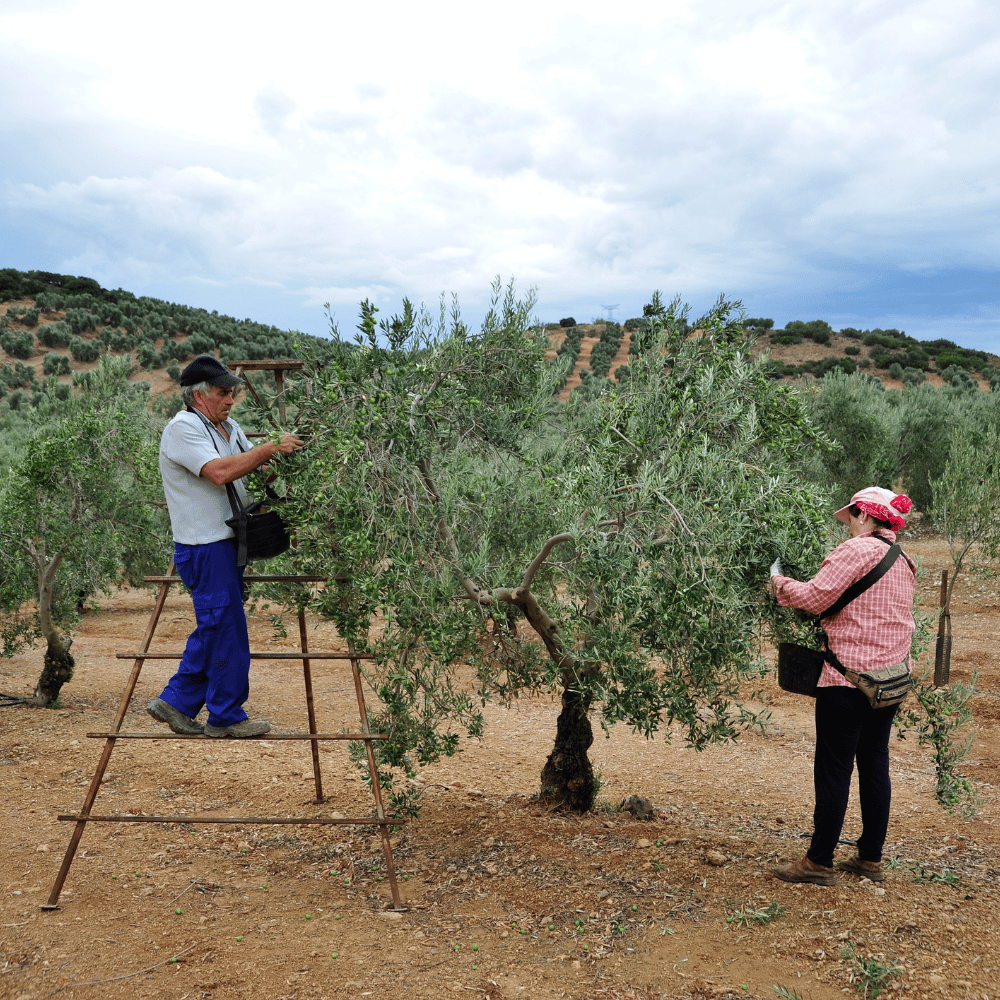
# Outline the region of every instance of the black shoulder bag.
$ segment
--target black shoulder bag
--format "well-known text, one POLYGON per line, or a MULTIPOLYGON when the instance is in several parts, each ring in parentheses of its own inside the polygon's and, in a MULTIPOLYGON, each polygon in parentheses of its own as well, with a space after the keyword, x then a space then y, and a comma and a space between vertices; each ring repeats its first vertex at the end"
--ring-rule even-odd
MULTIPOLYGON (((899 704, 907 695, 912 685, 908 657, 902 663, 865 672, 860 672, 843 666, 834 652, 830 650, 827 635, 823 632, 823 649, 819 650, 792 643, 778 643, 778 672, 779 686, 785 691, 815 696, 818 682, 824 663, 828 663, 867 696, 873 708, 889 707, 899 704)), ((881 579, 902 553, 901 547, 880 536, 874 535, 890 548, 878 565, 845 590, 835 603, 817 617, 816 626, 819 631, 821 621, 837 613, 881 579)))
POLYGON ((290 534, 277 511, 261 509, 267 501, 280 502, 280 498, 268 486, 266 499, 254 501, 244 508, 232 483, 227 483, 227 492, 234 515, 224 522, 235 531, 237 546, 237 566, 242 567, 249 561, 258 561, 274 558, 290 548, 290 534))

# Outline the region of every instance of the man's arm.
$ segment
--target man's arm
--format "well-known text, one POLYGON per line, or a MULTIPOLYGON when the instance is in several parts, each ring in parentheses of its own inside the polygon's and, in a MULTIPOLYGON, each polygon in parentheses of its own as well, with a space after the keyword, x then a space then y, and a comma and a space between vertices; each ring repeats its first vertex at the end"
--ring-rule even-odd
POLYGON ((200 475, 217 485, 225 485, 245 476, 278 455, 287 455, 300 449, 304 443, 300 437, 286 432, 278 443, 266 442, 240 454, 212 459, 200 468, 200 475))

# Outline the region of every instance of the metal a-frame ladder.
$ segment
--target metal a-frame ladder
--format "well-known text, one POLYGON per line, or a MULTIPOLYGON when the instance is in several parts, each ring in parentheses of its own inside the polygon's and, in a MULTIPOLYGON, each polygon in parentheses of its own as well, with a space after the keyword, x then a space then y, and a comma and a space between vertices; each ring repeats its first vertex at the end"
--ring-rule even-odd
MULTIPOLYGON (((172 559, 166 576, 145 578, 147 582, 159 584, 159 592, 140 649, 133 653, 116 653, 116 658, 135 660, 110 732, 86 733, 88 738, 106 740, 103 750, 79 814, 58 815, 58 819, 76 824, 47 902, 41 906, 41 910, 59 910, 59 898, 87 823, 162 823, 268 825, 373 825, 379 827, 393 909, 405 910, 400 898, 388 828, 405 824, 407 820, 387 818, 373 748, 374 741, 389 737, 371 733, 360 671, 360 661, 372 657, 358 653, 353 642, 348 641, 348 652, 309 652, 304 608, 298 610, 300 652, 250 652, 251 660, 298 660, 302 662, 308 721, 308 734, 274 733, 240 741, 241 745, 262 741, 310 741, 317 805, 324 802, 318 750, 319 741, 334 740, 360 741, 365 743, 375 809, 375 816, 347 818, 295 817, 223 817, 180 814, 159 816, 140 814, 95 815, 92 810, 118 740, 210 740, 216 746, 222 741, 209 737, 157 732, 149 733, 122 732, 121 728, 145 660, 155 659, 180 660, 181 652, 150 651, 150 646, 171 585, 180 581, 172 559), (343 734, 319 734, 316 727, 311 671, 311 660, 350 660, 362 732, 343 734)), ((277 381, 279 414, 284 423, 283 373, 304 367, 299 361, 244 362, 232 365, 237 374, 246 370, 272 370, 277 381)), ((246 575, 246 582, 326 583, 325 577, 246 575)), ((251 383, 246 383, 250 391, 261 402, 251 383)))

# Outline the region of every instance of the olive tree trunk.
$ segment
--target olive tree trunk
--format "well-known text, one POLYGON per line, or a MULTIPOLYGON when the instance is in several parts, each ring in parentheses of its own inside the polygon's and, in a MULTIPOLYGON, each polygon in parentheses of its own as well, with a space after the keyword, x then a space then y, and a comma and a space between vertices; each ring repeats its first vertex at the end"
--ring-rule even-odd
POLYGON ((574 689, 565 689, 562 695, 562 707, 557 722, 557 730, 554 746, 541 772, 540 799, 548 804, 583 813, 593 809, 597 793, 597 784, 593 767, 587 754, 594 739, 589 714, 589 699, 574 689))
POLYGON ((64 635, 55 627, 52 617, 52 590, 55 577, 64 555, 62 549, 51 559, 47 559, 44 546, 38 546, 34 551, 39 583, 39 602, 38 607, 39 625, 46 642, 43 669, 29 704, 39 707, 51 707, 58 699, 62 686, 73 677, 75 662, 69 651, 73 639, 64 635))

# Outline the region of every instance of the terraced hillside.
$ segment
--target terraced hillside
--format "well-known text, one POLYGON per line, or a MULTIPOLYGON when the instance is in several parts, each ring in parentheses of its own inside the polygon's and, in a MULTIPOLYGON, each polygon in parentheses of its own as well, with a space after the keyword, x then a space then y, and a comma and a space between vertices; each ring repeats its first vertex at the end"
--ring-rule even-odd
MULTIPOLYGON (((609 325, 602 323, 580 324, 572 328, 549 329, 550 346, 545 355, 550 360, 554 360, 570 335, 570 330, 575 330, 580 338, 580 349, 568 379, 559 392, 559 398, 565 401, 582 382, 581 374, 583 370, 593 371, 592 355, 609 325)), ((621 339, 620 344, 611 358, 607 376, 614 380, 617 369, 628 364, 631 334, 622 328, 620 332, 621 339)))
POLYGON ((0 395, 14 409, 26 393, 34 394, 46 387, 57 393, 69 392, 69 384, 97 365, 102 354, 131 355, 139 367, 133 378, 149 381, 154 395, 175 393, 182 366, 199 353, 214 353, 224 361, 279 359, 297 356, 304 342, 320 348, 326 342, 315 337, 157 299, 136 296, 123 290, 106 290, 91 279, 36 272, 24 273, 7 269, 0 272, 0 395))

